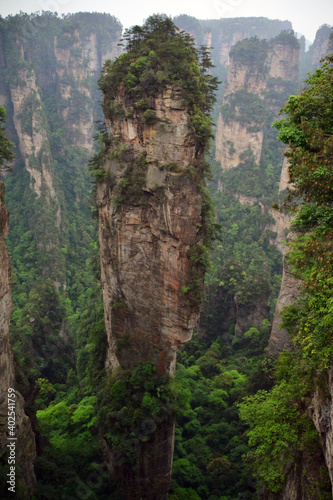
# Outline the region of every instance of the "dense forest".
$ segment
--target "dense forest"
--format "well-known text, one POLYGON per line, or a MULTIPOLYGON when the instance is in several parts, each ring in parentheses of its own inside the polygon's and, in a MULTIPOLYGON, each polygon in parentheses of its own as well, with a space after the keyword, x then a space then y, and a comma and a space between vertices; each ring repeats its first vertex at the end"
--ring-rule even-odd
MULTIPOLYGON (((158 15, 122 34, 121 24, 112 15, 83 13, 62 16, 45 13, 0 18, 0 64, 0 168, 5 181, 10 230, 5 242, 11 258, 12 310, 10 332, 16 367, 16 389, 22 394, 35 437, 37 455, 34 464, 37 485, 34 491, 18 475, 17 498, 53 499, 57 498, 124 499, 124 491, 134 475, 147 474, 140 458, 153 454, 168 426, 175 438, 171 481, 168 496, 170 500, 238 500, 285 498, 286 486, 298 492, 296 498, 331 499, 330 419, 323 414, 330 412, 332 343, 331 281, 333 117, 333 60, 328 48, 331 28, 323 25, 308 52, 303 38, 296 40, 290 23, 259 18, 201 21, 184 15, 173 19, 158 15), (153 346, 153 357, 136 357, 140 349, 126 329, 113 345, 119 367, 109 370, 106 361, 110 347, 108 320, 116 331, 122 321, 134 331, 136 322, 123 292, 111 297, 110 320, 107 316, 104 260, 113 256, 100 246, 105 234, 112 239, 112 219, 101 225, 105 192, 112 201, 112 217, 123 221, 131 209, 167 207, 173 196, 179 204, 193 193, 201 220, 184 257, 188 270, 187 281, 178 285, 177 300, 184 310, 195 311, 201 305, 201 316, 190 341, 179 342, 175 375, 160 363, 162 343, 153 346), (138 145, 152 132, 157 142, 159 128, 168 137, 173 115, 162 115, 158 104, 171 88, 174 93, 165 102, 180 115, 186 109, 188 132, 183 157, 194 153, 189 165, 154 157, 149 142, 141 152, 138 145), (282 327, 288 331, 294 348, 275 357, 266 354, 282 280, 284 264, 299 282, 299 298, 283 310, 282 327), (129 126, 133 150, 122 140, 129 122, 138 127, 138 140, 129 126), (284 49, 296 55, 281 72, 278 62, 284 49), (287 159, 290 184, 280 183, 287 159)), ((0 497, 11 498, 5 485, 8 468, 6 449, 0 452, 0 497)), ((150 499, 167 498, 154 493, 150 499)))

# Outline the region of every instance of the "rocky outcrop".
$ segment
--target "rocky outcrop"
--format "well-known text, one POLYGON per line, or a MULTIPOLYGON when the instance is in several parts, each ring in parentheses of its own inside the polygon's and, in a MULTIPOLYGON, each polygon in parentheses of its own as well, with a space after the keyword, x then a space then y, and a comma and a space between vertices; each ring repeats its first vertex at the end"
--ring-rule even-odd
POLYGON ((228 123, 223 120, 222 114, 220 114, 218 120, 218 125, 216 139, 216 160, 220 162, 221 166, 224 171, 229 170, 236 167, 240 164, 241 160, 240 156, 250 148, 253 153, 256 163, 260 163, 264 134, 262 130, 252 132, 248 130, 247 126, 235 120, 230 120, 228 123))
POLYGON ((251 327, 259 329, 262 327, 264 319, 267 317, 267 310, 269 297, 267 295, 259 297, 255 305, 251 306, 241 304, 238 299, 237 294, 234 298, 235 306, 235 336, 241 338, 246 331, 251 327))
MULTIPOLYGON (((141 363, 153 362, 161 375, 174 373, 178 348, 191 338, 194 326, 198 324, 204 268, 199 262, 204 241, 203 186, 203 153, 198 150, 191 127, 189 114, 180 89, 170 86, 148 102, 155 115, 153 123, 144 123, 130 98, 119 92, 114 106, 122 107, 123 113, 106 121, 112 127, 104 164, 104 181, 98 182, 97 194, 102 279, 107 339, 106 369, 114 373, 118 369, 133 369, 141 363)), ((150 440, 137 446, 138 463, 136 467, 119 466, 116 476, 122 479, 122 494, 124 498, 146 498, 161 500, 167 497, 171 473, 174 442, 174 418, 171 414, 165 422, 158 424, 150 440)), ((104 454, 112 457, 112 449, 106 443, 104 454)))
POLYGON ((315 39, 309 50, 311 69, 317 68, 320 60, 326 56, 330 52, 332 52, 332 41, 330 41, 330 36, 333 32, 333 26, 327 25, 329 24, 325 24, 317 30, 315 39))
POLYGON ((297 299, 300 289, 301 281, 293 276, 290 271, 289 266, 286 262, 284 262, 283 273, 280 291, 276 307, 269 341, 267 349, 267 354, 271 356, 277 356, 285 350, 292 350, 292 345, 289 334, 286 329, 280 327, 281 321, 281 313, 284 307, 289 305, 297 299))
MULTIPOLYGON (((251 156, 253 168, 257 168, 257 172, 263 172, 265 165, 266 144, 273 140, 269 130, 272 122, 285 102, 288 90, 297 85, 299 46, 297 41, 290 33, 282 34, 268 41, 255 38, 241 41, 230 50, 230 64, 227 83, 218 120, 216 139, 216 160, 220 162, 223 173, 218 185, 220 191, 229 188, 222 183, 227 180, 231 170, 237 168, 240 177, 244 168, 249 168, 246 158, 251 156)), ((242 192, 233 176, 232 195, 243 205, 259 205, 263 214, 270 216, 262 230, 269 233, 269 241, 284 255, 287 247, 284 243, 292 219, 287 213, 274 209, 265 197, 265 187, 257 189, 263 193, 252 197, 249 189, 242 192)), ((238 304, 237 295, 234 299, 233 313, 235 321, 235 333, 239 338, 251 326, 260 329, 268 311, 269 293, 259 298, 257 303, 250 306, 238 304)), ((279 193, 286 189, 289 180, 287 163, 283 161, 282 149, 276 148, 274 162, 281 164, 282 170, 279 193)), ((278 325, 280 321, 275 319, 272 342, 278 334, 278 325)))
MULTIPOLYGON (((3 71, 0 78, 0 100, 7 108, 9 136, 16 145, 16 159, 11 187, 15 191, 20 186, 22 203, 29 206, 29 219, 23 223, 27 231, 32 231, 38 251, 36 259, 43 268, 43 272, 51 277, 56 286, 66 288, 68 275, 63 250, 71 245, 68 236, 70 215, 74 208, 66 206, 75 196, 77 205, 74 209, 85 213, 87 209, 88 176, 87 171, 89 158, 93 152, 95 123, 98 113, 97 81, 104 61, 119 54, 118 42, 121 32, 121 25, 109 15, 80 13, 61 19, 49 13, 41 15, 21 16, 6 20, 1 27, 0 62, 3 71), (26 36, 18 36, 21 29, 26 36)), ((26 214, 26 205, 21 211, 26 214)))
MULTIPOLYGON (((10 83, 11 100, 13 107, 13 118, 19 142, 19 149, 21 156, 24 160, 26 169, 29 172, 31 181, 31 188, 35 193, 37 197, 41 197, 42 191, 47 200, 54 199, 58 206, 57 224, 59 225, 61 220, 60 208, 54 185, 54 177, 47 126, 47 120, 44 111, 40 93, 36 80, 36 75, 34 70, 24 68, 18 71, 18 75, 19 81, 24 81, 24 88, 20 84, 10 83)), ((22 44, 18 43, 17 48, 24 58, 24 48, 22 44)))
POLYGON ((238 42, 244 39, 252 37, 257 37, 260 39, 266 39, 277 36, 282 31, 291 30, 292 26, 291 22, 287 20, 283 21, 276 19, 273 20, 262 17, 250 17, 226 18, 226 12, 231 10, 227 3, 221 2, 216 2, 215 6, 217 15, 215 20, 198 20, 190 16, 184 15, 177 16, 174 20, 175 24, 180 28, 191 34, 195 39, 198 46, 202 44, 213 47, 212 56, 215 65, 229 67, 229 55, 230 49, 238 42))
POLYGON ((243 41, 241 45, 235 46, 230 55, 230 65, 225 93, 222 104, 222 111, 219 116, 216 137, 216 160, 220 162, 223 170, 228 170, 239 165, 241 160, 239 156, 250 148, 253 153, 256 163, 260 163, 264 138, 264 123, 256 121, 255 111, 250 122, 248 117, 243 116, 242 99, 247 94, 258 97, 267 108, 274 111, 275 117, 284 103, 283 91, 288 82, 296 83, 298 76, 298 69, 299 47, 296 39, 291 38, 289 43, 282 42, 279 37, 268 43, 264 41, 255 40, 243 41), (253 49, 263 54, 257 59, 253 59, 253 49), (274 90, 274 99, 269 97, 269 91, 274 90), (275 98, 281 93, 280 100, 275 98), (234 99, 237 104, 231 104, 234 99), (229 112, 225 107, 229 107, 229 112))
POLYGON ((299 47, 297 43, 292 44, 279 42, 279 37, 277 37, 277 43, 274 43, 269 53, 267 62, 269 66, 269 71, 268 78, 280 78, 285 81, 297 82, 299 69, 298 67, 299 61, 299 47))
POLYGON ((135 366, 141 361, 154 361, 161 373, 174 373, 177 348, 191 338, 192 332, 199 319, 199 306, 193 298, 191 292, 194 275, 193 264, 189 256, 189 250, 202 242, 200 227, 202 223, 202 196, 191 173, 197 162, 187 111, 177 90, 169 88, 153 102, 157 120, 153 125, 144 124, 137 117, 129 118, 133 112, 130 104, 123 102, 125 113, 128 118, 117 120, 112 124, 112 135, 120 141, 121 147, 112 144, 109 151, 109 157, 104 166, 109 182, 99 183, 97 197, 99 209, 99 234, 101 254, 102 277, 108 344, 107 365, 111 370, 119 366, 129 368, 135 366))
POLYGON ((30 422, 24 411, 24 401, 21 395, 16 389, 14 359, 9 337, 9 325, 12 301, 9 282, 10 276, 10 265, 9 256, 3 239, 8 234, 8 214, 4 202, 4 185, 0 181, 0 448, 2 452, 0 460, 7 474, 9 474, 9 450, 8 445, 14 443, 11 458, 15 457, 14 465, 15 469, 15 487, 16 495, 8 491, 9 484, 4 483, 0 485, 1 498, 13 497, 21 499, 28 499, 32 497, 36 484, 33 465, 36 454, 35 439, 30 422), (10 408, 15 414, 15 422, 12 436, 17 439, 8 441, 9 424, 14 422, 9 420, 8 414, 9 408, 8 398, 15 389, 14 408, 10 408), (21 487, 21 493, 17 492, 21 487))
POLYGON ((111 44, 102 49, 96 32, 92 32, 85 36, 76 28, 74 34, 70 31, 54 37, 54 53, 58 67, 57 74, 60 95, 63 101, 60 111, 67 131, 74 145, 83 147, 91 154, 93 150, 94 120, 95 92, 92 83, 96 81, 96 76, 100 73, 103 63, 107 59, 113 59, 119 55, 119 46, 111 44), (63 42, 67 39, 68 43, 63 42))

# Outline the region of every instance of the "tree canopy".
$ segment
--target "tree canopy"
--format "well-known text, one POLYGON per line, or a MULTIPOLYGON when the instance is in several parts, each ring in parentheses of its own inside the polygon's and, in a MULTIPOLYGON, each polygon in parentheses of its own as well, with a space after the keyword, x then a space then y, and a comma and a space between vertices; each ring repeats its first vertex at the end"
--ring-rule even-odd
POLYGON ((6 118, 6 112, 4 108, 0 106, 0 171, 6 167, 2 167, 8 162, 10 162, 14 159, 14 155, 11 149, 15 145, 11 143, 6 135, 4 125, 6 118))
POLYGON ((215 101, 215 92, 218 82, 217 78, 206 72, 212 66, 206 45, 197 51, 193 39, 189 34, 179 30, 170 18, 163 16, 155 15, 148 18, 143 27, 135 26, 125 32, 123 40, 126 50, 114 62, 106 61, 99 84, 104 96, 103 109, 105 116, 111 119, 115 113, 119 115, 123 112, 115 104, 115 100, 121 88, 125 90, 127 94, 134 102, 136 109, 141 112, 145 119, 149 114, 149 105, 148 98, 155 97, 169 86, 176 86, 182 90, 184 100, 188 107, 193 128, 199 144, 205 147, 212 136, 210 112, 215 101))

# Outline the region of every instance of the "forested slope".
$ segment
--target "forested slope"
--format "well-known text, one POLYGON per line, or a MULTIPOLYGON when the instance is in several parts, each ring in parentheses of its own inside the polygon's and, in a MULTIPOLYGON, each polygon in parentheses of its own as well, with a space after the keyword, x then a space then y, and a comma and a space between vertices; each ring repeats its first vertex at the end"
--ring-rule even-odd
MULTIPOLYGON (((195 36, 198 44, 212 45, 213 75, 223 81, 217 92, 218 101, 212 112, 217 139, 208 158, 213 173, 209 185, 217 221, 222 227, 222 235, 209 258, 205 248, 192 255, 192 261, 207 268, 203 309, 198 329, 191 341, 179 351, 177 372, 171 386, 164 385, 152 365, 139 366, 132 374, 105 383, 105 364, 108 348, 104 319, 96 220, 90 214, 96 211, 92 183, 87 172, 89 160, 97 148, 103 147, 110 127, 94 123, 103 119, 97 82, 104 60, 118 56, 121 25, 110 15, 81 13, 60 18, 51 14, 22 15, 1 19, 0 59, 3 70, 0 74, 0 104, 7 109, 7 132, 14 144, 16 157, 13 172, 6 175, 6 201, 10 214, 10 231, 6 241, 11 256, 13 301, 11 336, 18 368, 18 380, 36 436, 38 458, 34 461, 37 480, 36 498, 59 498, 59 492, 72 498, 120 498, 112 474, 114 463, 107 459, 110 443, 132 460, 137 437, 127 433, 157 408, 157 400, 176 413, 176 444, 170 499, 257 498, 257 487, 252 468, 244 457, 250 451, 245 433, 248 424, 252 425, 250 403, 242 407, 246 423, 240 421, 237 404, 246 396, 273 387, 275 362, 264 356, 282 276, 282 241, 287 230, 284 213, 272 208, 282 203, 286 182, 280 183, 281 173, 287 170, 272 124, 282 106, 327 49, 329 27, 322 27, 310 51, 304 54, 304 43, 293 36, 290 23, 265 19, 199 21, 184 15, 175 19, 176 24, 195 36), (110 433, 110 415, 119 425, 118 432, 110 433), (298 80, 298 50, 302 61, 298 80)), ((142 155, 140 177, 128 171, 117 189, 116 211, 135 203, 147 168, 149 179, 144 197, 180 174, 172 160, 150 168, 142 155)), ((291 357, 285 357, 277 376, 280 381, 272 391, 254 398, 253 404, 260 404, 265 419, 265 401, 281 401, 281 412, 288 411, 290 418, 303 415, 303 407, 289 405, 298 388, 292 385, 297 378, 301 380, 310 365, 294 361, 302 367, 286 376, 287 366, 294 364, 291 357)), ((301 435, 301 462, 311 452, 324 472, 325 461, 308 420, 301 418, 289 438, 301 435)), ((132 92, 140 71, 144 71, 144 86, 163 85, 163 73, 159 73, 159 81, 145 70, 146 61, 139 60, 128 73, 126 84, 132 92)), ((283 488, 285 460, 278 455, 278 465, 270 458, 266 486, 273 491, 283 488)), ((154 104, 141 96, 135 103, 135 113, 143 117, 143 130, 150 130, 156 118, 154 104)), ((318 430, 324 425, 320 409, 327 393, 318 385, 312 411, 318 430)), ((113 179, 107 178, 96 158, 91 167, 97 184, 105 184, 105 192, 114 188, 113 179)), ((181 301, 190 301, 203 292, 198 279, 194 288, 193 281, 182 286, 181 301)), ((116 321, 129 317, 122 298, 112 298, 110 311, 116 321)), ((207 128, 199 111, 192 106, 192 125, 203 141, 207 128)), ((329 357, 322 334, 309 340, 304 332, 297 335, 298 343, 319 341, 317 352, 329 357)), ((117 145, 111 146, 109 162, 129 162, 128 153, 117 145)), ((325 475, 310 465, 307 469, 323 485, 315 486, 313 495, 325 495, 325 475)), ((118 338, 117 354, 123 362, 131 348, 131 338, 118 338)), ((307 296, 317 311, 323 306, 318 295, 307 296)), ((288 315, 286 325, 300 317, 299 308, 288 315)), ((153 432, 139 433, 142 444, 150 440, 153 432)), ((311 260, 306 272, 316 277, 315 261, 311 260)), ((329 457, 330 438, 321 442, 329 457)), ((108 111, 121 118, 120 107, 108 111)), ((307 259, 307 253, 297 246, 297 252, 307 259)), ((298 477, 300 469, 291 467, 292 474, 298 477)), ((318 257, 325 258, 319 244, 318 257)), ((305 311, 310 301, 299 305, 305 311)), ((156 360, 163 353, 155 349, 156 360)), ((325 163, 319 174, 325 176, 325 163)))

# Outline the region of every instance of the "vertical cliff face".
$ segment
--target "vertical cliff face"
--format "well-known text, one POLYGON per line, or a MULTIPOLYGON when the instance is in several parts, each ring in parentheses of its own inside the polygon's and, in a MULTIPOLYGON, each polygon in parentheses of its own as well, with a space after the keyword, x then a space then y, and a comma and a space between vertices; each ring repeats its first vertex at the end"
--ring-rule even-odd
MULTIPOLYGON (((200 69, 192 40, 176 29, 171 20, 152 15, 143 27, 141 39, 137 40, 135 32, 129 37, 128 52, 119 57, 114 64, 106 63, 100 82, 104 96, 103 106, 106 122, 103 148, 93 161, 97 183, 97 203, 99 215, 99 234, 103 291, 107 339, 106 368, 114 377, 128 369, 133 373, 141 366, 154 366, 161 380, 174 373, 178 348, 191 338, 194 326, 198 323, 204 275, 211 238, 212 216, 209 199, 205 187, 205 167, 204 154, 211 131, 211 121, 208 115, 209 103, 214 101, 212 81, 200 69)), ((139 438, 135 447, 137 459, 135 467, 125 463, 119 466, 116 474, 122 481, 120 487, 123 498, 147 498, 161 500, 166 498, 170 481, 174 439, 174 413, 171 408, 168 417, 155 423, 150 437, 142 442, 139 438)), ((115 455, 115 447, 105 435, 105 453, 110 463, 115 455)))
POLYGON ((178 88, 169 88, 150 103, 156 115, 156 121, 153 125, 142 123, 136 115, 131 103, 120 97, 117 103, 122 105, 128 118, 115 120, 112 126, 113 142, 106 153, 110 157, 104 165, 108 181, 98 185, 99 226, 103 289, 108 339, 107 365, 112 369, 120 365, 124 368, 136 366, 139 362, 154 361, 161 373, 174 373, 177 348, 191 338, 193 327, 198 323, 199 307, 190 297, 192 292, 184 293, 193 281, 193 263, 190 258, 190 249, 203 243, 201 227, 203 223, 202 212, 203 199, 191 172, 197 162, 188 113, 178 88))
POLYGON ((235 18, 225 18, 221 14, 220 19, 212 20, 198 20, 190 16, 184 15, 180 15, 173 19, 178 27, 192 34, 196 40, 198 46, 204 43, 208 46, 215 47, 212 56, 215 65, 230 66, 229 53, 232 47, 238 42, 246 38, 257 37, 260 39, 268 39, 276 36, 282 31, 292 30, 292 24, 288 21, 274 20, 261 17, 235 18))
POLYGON ((298 67, 299 49, 298 42, 291 35, 289 40, 284 38, 280 35, 269 42, 252 39, 246 40, 233 48, 230 53, 230 65, 226 89, 222 104, 222 112, 219 116, 216 138, 216 160, 220 162, 223 170, 228 170, 237 166, 241 163, 241 155, 250 148, 258 165, 261 160, 264 137, 265 119, 263 108, 273 111, 276 116, 283 103, 286 90, 296 85, 298 74, 298 67), (252 116, 245 116, 244 107, 252 106, 252 116))
POLYGON ((100 73, 103 63, 107 59, 113 59, 119 55, 119 49, 115 43, 120 36, 120 30, 112 42, 101 47, 101 41, 96 32, 86 33, 77 28, 72 31, 65 32, 61 35, 56 35, 54 39, 54 54, 56 59, 57 69, 58 91, 63 102, 59 110, 64 121, 66 130, 73 145, 82 147, 91 153, 93 148, 94 120, 96 113, 96 105, 95 90, 92 82, 96 82, 96 76, 100 73))
MULTIPOLYGON (((290 239, 293 244, 287 262, 284 266, 284 273, 268 349, 270 355, 278 356, 284 349, 294 350, 297 366, 303 366, 303 372, 310 372, 311 382, 307 388, 306 396, 295 398, 302 413, 310 416, 318 432, 317 442, 309 448, 307 444, 295 458, 295 470, 289 471, 284 491, 279 498, 331 498, 333 480, 332 457, 332 377, 331 355, 325 355, 330 348, 330 333, 324 338, 326 308, 315 307, 316 300, 326 306, 330 298, 321 296, 321 290, 314 286, 314 292, 308 292, 307 273, 311 276, 311 280, 316 279, 316 270, 324 271, 323 257, 316 255, 306 263, 297 251, 302 250, 302 239, 314 238, 314 247, 327 249, 323 241, 330 239, 320 222, 313 220, 307 225, 302 225, 300 221, 303 214, 314 206, 328 206, 327 211, 331 210, 330 197, 321 199, 316 192, 317 178, 317 171, 320 171, 322 158, 329 164, 331 156, 319 142, 318 150, 312 158, 311 169, 315 171, 314 177, 307 187, 310 198, 302 199, 301 186, 303 179, 299 172, 293 177, 295 189, 291 191, 291 200, 297 198, 298 212, 295 223, 298 233, 290 233, 290 239), (280 312, 283 306, 291 306, 286 310, 285 319, 289 332, 280 329, 278 325, 280 312), (313 314, 314 319, 312 324, 308 324, 308 318, 313 314), (321 341, 321 350, 312 346, 321 341), (314 464, 313 458, 316 454, 316 463, 321 464, 319 468, 314 464), (309 480, 314 485, 311 489, 309 494, 309 480), (299 188, 299 198, 295 195, 299 188), (312 349, 307 349, 311 341, 312 349), (317 446, 317 453, 312 447, 317 446), (302 342, 298 341, 303 334, 302 342), (314 189, 316 195, 311 195, 314 189), (301 279, 296 279, 295 274, 301 279), (307 327, 303 327, 302 321, 307 327), (320 339, 323 334, 324 340, 320 339)), ((326 112, 319 111, 318 101, 314 104, 318 109, 313 113, 311 131, 305 142, 307 146, 299 147, 295 140, 281 139, 290 146, 290 158, 297 150, 300 156, 292 158, 294 163, 290 165, 290 176, 296 164, 301 172, 304 151, 312 151, 309 143, 312 139, 312 131, 315 125, 320 130, 327 127, 325 120, 321 121, 319 115, 329 115, 331 111, 330 100, 327 95, 331 93, 330 87, 332 70, 330 58, 327 58, 327 63, 310 77, 300 99, 305 99, 310 92, 316 92, 316 96, 320 95, 326 112), (321 73, 321 79, 315 79, 321 73)), ((325 49, 324 38, 318 37, 316 47, 325 49)), ((287 111, 288 119, 290 124, 295 117, 293 112, 287 111)), ((331 126, 324 135, 331 138, 331 126)), ((300 381, 304 383, 305 376, 301 374, 300 381)), ((321 34, 328 33, 328 27, 321 34)), ((330 223, 326 226, 331 230, 330 223)))
POLYGON ((94 143, 94 124, 101 114, 98 103, 99 96, 97 82, 104 60, 118 54, 117 43, 121 33, 121 25, 112 16, 100 14, 84 14, 70 15, 61 19, 50 13, 41 15, 20 15, 7 18, 1 25, 0 60, 2 68, 0 79, 0 101, 7 109, 8 134, 15 145, 16 158, 12 173, 7 176, 7 206, 11 213, 11 229, 8 239, 8 246, 12 252, 12 265, 16 279, 13 285, 14 312, 27 306, 31 289, 43 296, 40 301, 53 309, 52 314, 38 313, 34 307, 33 320, 26 326, 34 331, 22 342, 22 328, 16 328, 18 316, 12 329, 13 341, 19 344, 19 358, 27 353, 38 373, 43 369, 43 375, 52 381, 66 378, 66 370, 48 370, 52 361, 46 353, 50 346, 49 334, 51 330, 57 352, 64 352, 69 336, 61 336, 66 329, 64 308, 58 306, 61 301, 59 295, 70 300, 75 310, 78 296, 91 285, 91 272, 84 264, 89 255, 91 242, 96 236, 96 222, 92 221, 89 204, 91 185, 87 170, 94 143), (18 305, 18 289, 27 297, 18 305), (38 326, 45 321, 43 332, 37 333, 38 326), (55 314, 58 318, 55 324, 50 319, 55 314), (53 331, 56 323, 58 331, 53 331), (42 362, 45 353, 47 360, 42 362))
MULTIPOLYGON (((262 215, 261 234, 266 234, 269 240, 282 254, 286 251, 283 244, 290 221, 290 216, 272 208, 272 203, 286 187, 288 179, 283 161, 282 149, 272 132, 271 125, 292 89, 296 87, 298 72, 299 44, 291 33, 282 33, 269 41, 253 38, 240 41, 230 50, 230 64, 227 82, 219 116, 216 137, 216 159, 221 165, 222 171, 217 188, 223 193, 228 193, 245 207, 259 208, 262 215), (279 179, 283 171, 283 182, 279 179)), ((237 293, 234 298, 235 306, 235 332, 239 337, 251 326, 260 328, 268 312, 269 294, 267 290, 250 306, 247 301, 241 305, 237 293)))
MULTIPOLYGON (((13 393, 7 389, 16 389, 15 370, 13 352, 10 344, 9 333, 9 326, 12 301, 9 282, 10 276, 10 262, 8 253, 3 239, 7 235, 9 226, 8 215, 4 201, 4 184, 0 181, 0 354, 0 446, 3 453, 1 457, 1 466, 7 475, 9 472, 9 450, 7 445, 14 441, 8 441, 9 422, 8 415, 8 395, 13 393)), ((14 435, 16 439, 15 444, 15 460, 16 492, 20 488, 24 487, 26 492, 16 498, 31 498, 36 484, 33 465, 36 454, 34 434, 29 420, 24 411, 24 402, 20 393, 16 390, 15 395, 15 414, 14 435)), ((10 494, 8 491, 7 476, 3 475, 6 479, 0 487, 2 498, 8 498, 10 494)))
POLYGON ((330 36, 333 31, 333 26, 325 24, 317 30, 315 39, 309 50, 310 65, 311 69, 317 68, 319 63, 321 59, 327 55, 331 51, 332 47, 332 43, 330 40, 330 36))
MULTIPOLYGON (((276 307, 269 341, 267 349, 267 354, 271 356, 277 356, 285 350, 292 350, 292 345, 290 337, 286 329, 280 327, 281 321, 282 321, 281 314, 284 307, 289 305, 297 299, 300 289, 300 280, 297 279, 291 274, 288 263, 284 262, 282 279, 280 291, 276 307)), ((289 240, 292 239, 292 235, 289 235, 289 240)))
POLYGON ((68 270, 67 260, 61 249, 71 247, 70 225, 69 204, 78 203, 75 207, 78 217, 88 212, 85 204, 89 195, 89 181, 86 173, 89 159, 93 149, 94 123, 98 116, 97 80, 104 60, 109 57, 114 57, 119 53, 117 43, 121 33, 121 25, 111 16, 99 14, 79 14, 60 19, 55 15, 48 13, 43 15, 15 16, 4 21, 1 28, 1 58, 3 69, 0 85, 1 100, 8 110, 8 124, 12 139, 17 145, 14 173, 7 191, 10 209, 12 190, 21 189, 21 201, 14 200, 16 215, 12 224, 14 237, 19 216, 17 212, 23 211, 21 204, 29 205, 31 214, 26 222, 27 230, 33 233, 39 254, 38 260, 43 273, 51 277, 58 288, 67 286, 68 270))
POLYGON ((317 387, 310 404, 308 408, 308 412, 312 419, 319 434, 319 441, 322 449, 332 486, 333 490, 333 406, 332 401, 333 397, 333 393, 332 389, 333 385, 333 367, 331 366, 327 372, 325 381, 324 382, 324 388, 317 387))
MULTIPOLYGON (((2 417, 7 416, 6 397, 8 387, 16 387, 15 377, 19 380, 21 391, 28 403, 33 425, 36 421, 34 415, 35 381, 40 377, 55 382, 66 383, 69 368, 74 368, 73 350, 65 319, 66 312, 61 302, 66 299, 76 310, 78 295, 88 288, 87 282, 91 282, 91 271, 85 267, 97 226, 92 222, 89 204, 91 184, 87 171, 89 158, 93 149, 94 121, 101 115, 98 103, 97 81, 104 59, 118 55, 117 43, 121 32, 121 24, 109 15, 82 14, 60 18, 51 13, 28 15, 23 14, 2 19, 0 30, 0 102, 7 110, 7 133, 15 144, 15 161, 12 172, 6 176, 6 203, 11 215, 11 228, 7 241, 11 256, 13 275, 13 304, 14 310, 11 334, 18 365, 14 371, 13 356, 9 342, 9 319, 12 307, 8 281, 9 263, 3 240, 8 224, 7 214, 1 204, 1 314, 0 318, 1 360, 0 396, 2 417)), ((34 475, 33 462, 36 454, 35 437, 23 409, 23 398, 17 393, 16 415, 17 457, 17 484, 27 487, 27 496, 31 496, 36 482, 34 475)), ((6 450, 6 436, 3 419, 1 426, 1 449, 6 450)), ((8 491, 1 491, 0 497, 9 498, 8 491)), ((5 200, 1 190, 1 203, 5 200)))

